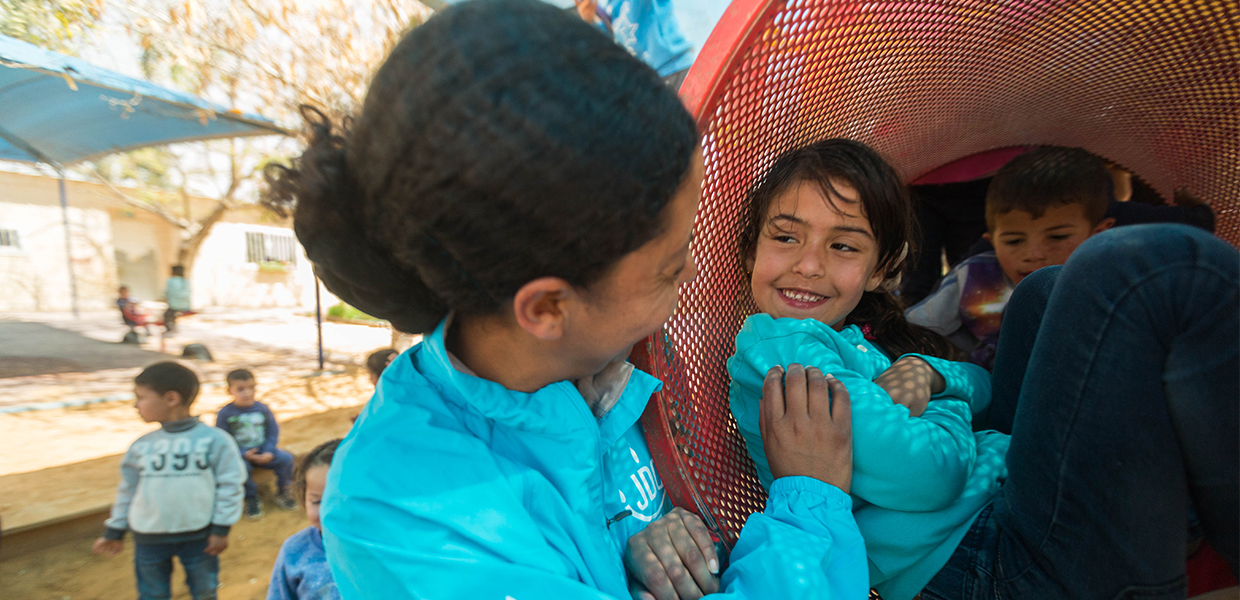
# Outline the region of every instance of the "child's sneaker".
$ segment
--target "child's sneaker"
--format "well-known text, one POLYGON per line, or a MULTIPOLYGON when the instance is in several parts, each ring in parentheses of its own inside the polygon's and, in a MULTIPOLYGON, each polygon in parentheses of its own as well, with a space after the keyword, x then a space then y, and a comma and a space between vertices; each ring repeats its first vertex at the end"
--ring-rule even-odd
POLYGON ((245 516, 249 519, 258 519, 264 516, 260 498, 257 496, 245 498, 245 516))
POLYGON ((279 493, 275 499, 275 504, 282 509, 287 510, 293 510, 297 508, 297 502, 287 490, 279 493))

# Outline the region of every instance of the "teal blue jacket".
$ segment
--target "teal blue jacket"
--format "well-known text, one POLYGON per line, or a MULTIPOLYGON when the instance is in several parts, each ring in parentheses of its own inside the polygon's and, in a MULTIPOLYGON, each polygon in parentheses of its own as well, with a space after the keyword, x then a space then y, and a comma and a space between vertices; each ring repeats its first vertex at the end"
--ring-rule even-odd
POLYGON ((920 417, 911 417, 907 408, 897 404, 873 380, 892 364, 889 358, 865 338, 855 325, 838 332, 817 320, 778 319, 762 313, 747 319, 736 339, 736 354, 726 363, 731 377, 730 406, 765 487, 773 482, 763 451, 758 422, 763 379, 771 366, 796 363, 816 367, 838 378, 849 390, 852 406, 854 445, 854 473, 851 490, 855 517, 866 543, 871 585, 887 600, 911 600, 946 563, 980 511, 987 505, 1006 477, 1007 436, 994 432, 973 433, 971 426, 972 411, 983 409, 990 399, 990 374, 976 365, 921 356, 946 379, 946 390, 936 395, 920 417))
MULTIPOLYGON (((333 458, 321 511, 327 557, 342 599, 479 598, 629 599, 623 552, 628 539, 670 508, 637 419, 651 396, 661 382, 627 364, 609 374, 611 386, 589 385, 558 382, 531 393, 514 392, 470 373, 444 349, 444 323, 420 344, 397 358, 385 371, 374 396, 333 458), (612 389, 587 401, 582 392, 612 389)), ((807 477, 789 477, 773 482, 765 512, 750 516, 721 578, 722 598, 813 598, 863 600, 867 590, 864 544, 851 513, 852 500, 837 488, 807 477)))

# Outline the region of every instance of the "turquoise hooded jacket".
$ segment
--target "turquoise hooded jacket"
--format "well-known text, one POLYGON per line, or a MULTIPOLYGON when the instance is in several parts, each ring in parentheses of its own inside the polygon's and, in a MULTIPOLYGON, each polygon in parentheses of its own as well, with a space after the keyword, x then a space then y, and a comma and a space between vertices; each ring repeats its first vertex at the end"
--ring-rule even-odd
MULTIPOLYGON (((556 382, 532 393, 515 392, 471 374, 444 349, 445 321, 420 344, 400 356, 385 370, 373 398, 333 457, 321 512, 328 562, 344 600, 483 598, 501 600, 602 598, 630 598, 623 554, 627 539, 671 508, 637 420, 660 381, 621 362, 585 383, 556 382)), ((764 512, 750 516, 721 576, 722 598, 809 598, 863 600, 868 590, 864 544, 851 513, 851 497, 831 485, 803 476, 775 480, 764 512)))
POLYGON ((971 426, 972 413, 990 404, 991 374, 976 365, 919 355, 944 377, 947 389, 933 397, 921 417, 912 417, 907 408, 896 403, 873 380, 893 364, 854 324, 838 332, 818 320, 775 318, 763 313, 748 317, 736 339, 736 352, 726 365, 731 376, 730 406, 764 486, 773 485, 758 426, 759 405, 765 373, 773 366, 795 364, 816 367, 840 380, 849 391, 852 406, 854 472, 851 489, 856 520, 866 544, 871 585, 887 600, 911 600, 946 563, 982 509, 988 504, 1006 478, 1005 458, 1010 438, 994 431, 974 433, 971 426))

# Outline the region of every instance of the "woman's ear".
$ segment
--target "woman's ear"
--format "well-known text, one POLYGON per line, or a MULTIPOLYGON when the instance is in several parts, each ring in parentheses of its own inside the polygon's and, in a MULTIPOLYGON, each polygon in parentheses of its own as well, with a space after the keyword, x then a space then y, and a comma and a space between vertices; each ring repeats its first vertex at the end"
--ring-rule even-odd
POLYGON ((514 296, 512 303, 514 316, 518 325, 540 340, 551 341, 559 339, 564 333, 565 323, 570 305, 578 298, 578 294, 567 281, 556 277, 543 277, 529 282, 522 286, 514 296))

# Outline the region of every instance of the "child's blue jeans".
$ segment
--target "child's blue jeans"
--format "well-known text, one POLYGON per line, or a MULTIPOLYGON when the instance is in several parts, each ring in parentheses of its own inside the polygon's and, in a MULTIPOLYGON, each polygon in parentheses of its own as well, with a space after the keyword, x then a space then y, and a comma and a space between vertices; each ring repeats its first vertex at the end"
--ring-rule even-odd
POLYGON ((257 496, 257 485, 253 479, 253 470, 257 468, 273 470, 276 474, 278 491, 282 492, 287 491, 292 480, 295 458, 288 452, 277 448, 272 450, 273 458, 269 463, 258 465, 254 464, 247 460, 245 461, 247 469, 247 479, 244 485, 246 499, 257 496))
POLYGON ((186 583, 194 600, 215 600, 218 583, 219 558, 204 553, 209 539, 201 539, 177 543, 135 544, 134 558, 139 600, 168 600, 171 596, 171 577, 173 569, 173 556, 178 557, 186 573, 186 583))
POLYGON ((1005 314, 994 371, 993 419, 1011 419, 1012 441, 1007 457, 1008 479, 947 564, 926 587, 925 600, 1177 598, 1185 597, 1185 517, 1190 496, 1200 515, 1209 543, 1236 568, 1240 522, 1240 252, 1201 230, 1178 225, 1127 226, 1092 237, 1060 268, 1044 268, 1027 277, 1015 290, 1005 314))

